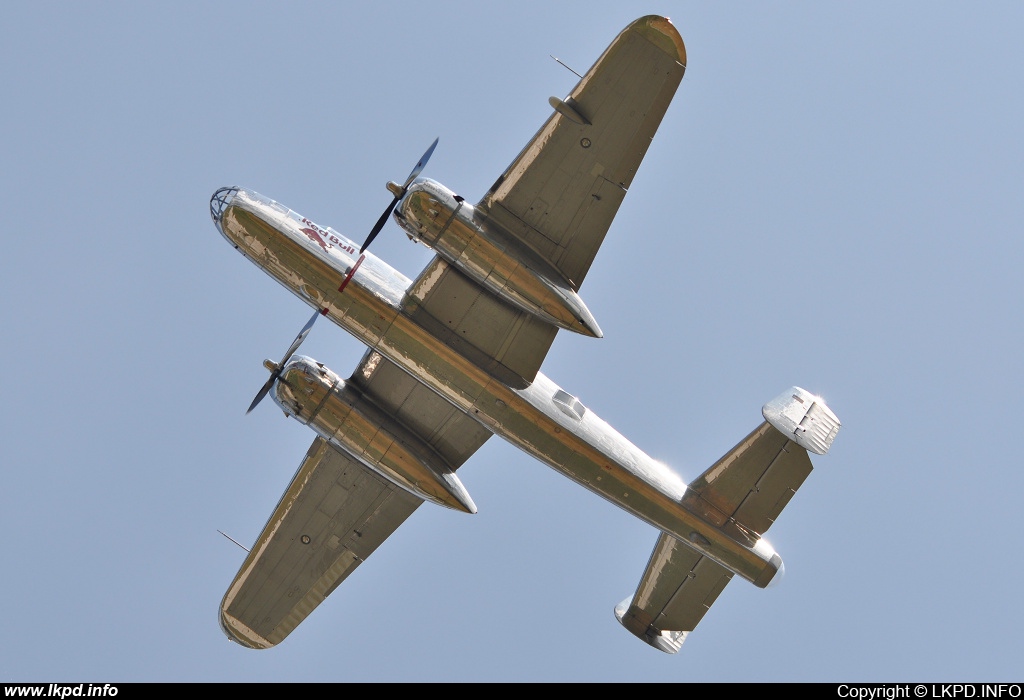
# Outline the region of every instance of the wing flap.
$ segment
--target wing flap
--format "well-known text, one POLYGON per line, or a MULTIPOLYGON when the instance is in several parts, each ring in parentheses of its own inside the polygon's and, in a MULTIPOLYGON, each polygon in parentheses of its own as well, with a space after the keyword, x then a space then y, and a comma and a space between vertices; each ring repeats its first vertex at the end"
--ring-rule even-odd
POLYGON ((422 504, 422 500, 395 486, 321 438, 317 437, 221 602, 221 625, 228 637, 250 648, 267 648, 278 644, 422 504))
POLYGON ((687 634, 696 627, 733 576, 731 572, 672 537, 662 532, 657 542, 636 592, 633 597, 622 602, 616 608, 616 618, 632 633, 652 646, 668 653, 675 653, 681 646, 687 634))
POLYGON ((472 363, 500 381, 515 388, 525 388, 533 381, 559 329, 538 318, 513 307, 436 256, 421 273, 410 287, 403 302, 408 312, 421 325, 472 363))
POLYGON ((375 351, 368 350, 349 381, 358 387, 382 409, 416 434, 440 454, 453 469, 457 469, 493 435, 487 428, 457 408, 421 382, 375 351))

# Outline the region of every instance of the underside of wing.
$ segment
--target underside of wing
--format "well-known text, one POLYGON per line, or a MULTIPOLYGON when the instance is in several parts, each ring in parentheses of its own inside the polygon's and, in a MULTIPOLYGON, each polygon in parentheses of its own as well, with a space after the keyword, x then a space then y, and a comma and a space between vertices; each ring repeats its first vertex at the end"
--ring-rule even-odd
MULTIPOLYGON (((413 513, 423 500, 396 485, 348 451, 317 437, 221 603, 221 624, 229 638, 251 648, 268 648, 279 643, 413 513)), ((422 441, 456 470, 492 435, 487 429, 374 351, 368 351, 347 383, 402 428, 409 440, 422 441)), ((352 413, 341 422, 354 420, 352 413)))
POLYGON ((319 437, 315 439, 295 475, 223 599, 220 614, 221 626, 230 639, 250 648, 268 648, 279 643, 424 502, 389 482, 319 437))
POLYGON ((491 437, 492 433, 480 423, 444 399, 421 382, 375 351, 369 349, 348 381, 373 399, 377 406, 402 424, 440 454, 453 469, 457 469, 491 437))
POLYGON ((435 257, 412 284, 402 303, 420 326, 460 353, 466 360, 512 388, 525 388, 533 381, 553 341, 558 328, 505 302, 438 257, 435 257))
POLYGON ((615 608, 616 617, 625 628, 650 645, 667 653, 677 653, 688 634, 695 628, 733 576, 731 572, 672 537, 662 533, 659 538, 634 596, 623 601, 615 608))
POLYGON ((564 100, 552 98, 553 114, 478 204, 489 220, 521 239, 555 266, 577 292, 683 77, 686 60, 685 49, 678 32, 665 17, 648 16, 637 20, 624 29, 564 100))

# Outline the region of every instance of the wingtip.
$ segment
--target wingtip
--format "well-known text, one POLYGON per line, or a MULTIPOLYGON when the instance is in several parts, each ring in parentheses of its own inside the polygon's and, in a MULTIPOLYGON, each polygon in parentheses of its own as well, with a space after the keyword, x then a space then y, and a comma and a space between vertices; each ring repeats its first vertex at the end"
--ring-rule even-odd
POLYGON ((638 19, 631 24, 628 29, 636 31, 653 43, 685 67, 687 61, 685 45, 679 32, 668 17, 657 15, 648 15, 638 19))
POLYGON ((219 623, 222 630, 229 640, 249 649, 267 649, 276 645, 260 635, 233 616, 229 614, 222 608, 219 613, 219 623))

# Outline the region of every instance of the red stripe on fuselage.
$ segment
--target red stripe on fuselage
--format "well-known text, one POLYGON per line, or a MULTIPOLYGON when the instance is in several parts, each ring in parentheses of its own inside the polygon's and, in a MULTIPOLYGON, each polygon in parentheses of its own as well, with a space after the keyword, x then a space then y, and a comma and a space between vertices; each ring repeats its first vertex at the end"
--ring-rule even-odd
POLYGON ((358 260, 349 272, 342 283, 338 289, 339 292, 343 292, 345 288, 363 261, 366 255, 360 255, 358 260))

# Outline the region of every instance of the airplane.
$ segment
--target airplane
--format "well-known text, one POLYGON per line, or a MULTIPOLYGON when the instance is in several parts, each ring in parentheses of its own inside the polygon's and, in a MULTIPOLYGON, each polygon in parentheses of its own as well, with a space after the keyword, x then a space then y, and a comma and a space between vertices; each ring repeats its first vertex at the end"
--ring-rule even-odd
POLYGON ((314 440, 223 598, 218 621, 229 639, 251 649, 266 649, 281 643, 425 501, 470 514, 478 509, 456 471, 494 434, 657 529, 657 541, 635 592, 613 607, 615 618, 633 635, 660 651, 675 654, 734 576, 763 588, 782 577, 783 560, 763 536, 811 472, 810 453, 826 455, 841 425, 821 397, 794 385, 762 406, 762 422, 691 483, 641 450, 539 370, 559 329, 600 339, 602 331, 578 292, 683 76, 687 57, 681 36, 668 18, 649 14, 626 26, 565 98, 550 97, 551 115, 476 205, 421 173, 438 143, 436 139, 403 182, 386 184, 394 197, 361 245, 248 188, 224 187, 212 194, 210 212, 217 229, 235 249, 315 310, 279 362, 264 361, 270 376, 248 408, 251 412, 268 393, 286 415, 313 429, 314 440), (322 315, 368 346, 356 369, 347 379, 296 350, 322 315), (366 249, 390 219, 435 254, 414 280, 406 277, 366 249))

